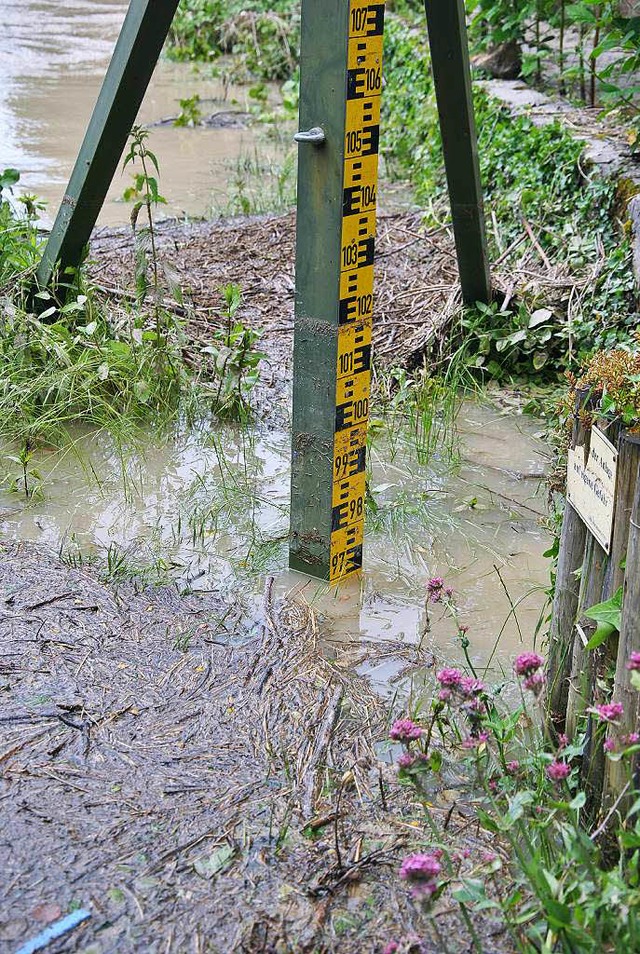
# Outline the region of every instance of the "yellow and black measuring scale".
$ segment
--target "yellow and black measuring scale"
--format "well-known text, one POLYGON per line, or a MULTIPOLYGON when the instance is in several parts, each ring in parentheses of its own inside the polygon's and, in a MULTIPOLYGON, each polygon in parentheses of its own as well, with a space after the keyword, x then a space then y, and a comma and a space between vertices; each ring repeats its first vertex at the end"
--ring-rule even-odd
MULTIPOLYGON (((361 569, 364 533, 366 442, 370 397, 373 306, 373 276, 385 6, 380 0, 302 0, 301 71, 299 152, 294 359, 290 566, 331 582, 340 581, 361 569)), ((489 300, 490 284, 466 36, 464 0, 424 0, 463 297, 466 303, 489 300)))
POLYGON ((295 137, 299 143, 312 147, 301 150, 299 172, 296 297, 296 336, 294 351, 294 400, 293 479, 291 565, 334 583, 361 569, 364 531, 367 426, 370 398, 373 306, 373 268, 376 219, 384 17, 384 3, 373 0, 333 0, 316 4, 311 0, 303 10, 301 127, 307 112, 313 126, 295 137), (317 62, 318 37, 331 28, 333 51, 326 44, 324 63, 317 62), (299 385, 304 381, 309 387, 305 394, 299 385))
POLYGON ((384 16, 384 4, 350 0, 349 9, 345 134, 336 375, 336 406, 333 466, 331 540, 329 578, 332 583, 360 569, 362 565, 366 487, 366 446, 370 396, 373 305, 373 267, 376 220, 384 16))

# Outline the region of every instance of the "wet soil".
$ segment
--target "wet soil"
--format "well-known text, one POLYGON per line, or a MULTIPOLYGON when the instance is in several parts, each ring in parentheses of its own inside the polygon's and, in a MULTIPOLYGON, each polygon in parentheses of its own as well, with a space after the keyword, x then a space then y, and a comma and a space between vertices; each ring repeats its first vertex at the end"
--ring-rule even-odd
MULTIPOLYGON (((56 556, 29 544, 4 544, 0 549, 0 722, 1 730, 0 947, 11 952, 50 922, 78 905, 91 911, 91 918, 67 937, 48 946, 49 952, 357 952, 381 950, 391 938, 401 942, 401 951, 441 951, 428 922, 396 875, 401 856, 425 843, 416 822, 421 812, 408 790, 401 787, 380 744, 387 734, 387 712, 365 679, 341 670, 318 653, 316 619, 304 601, 275 601, 269 582, 261 612, 252 614, 221 590, 197 598, 180 596, 172 587, 150 591, 106 587, 93 573, 64 566, 56 556)), ((478 846, 474 813, 455 792, 441 790, 430 795, 433 816, 459 848, 478 846)), ((433 916, 454 952, 473 949, 454 907, 438 901, 433 916)), ((511 950, 499 926, 481 918, 475 923, 489 953, 511 950)))

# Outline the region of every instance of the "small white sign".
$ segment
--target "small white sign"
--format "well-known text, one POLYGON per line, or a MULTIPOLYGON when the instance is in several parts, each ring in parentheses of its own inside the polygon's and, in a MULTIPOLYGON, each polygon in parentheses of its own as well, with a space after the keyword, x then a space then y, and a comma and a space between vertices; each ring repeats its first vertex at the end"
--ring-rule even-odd
POLYGON ((615 447, 595 425, 591 430, 591 440, 588 460, 585 461, 585 446, 578 446, 568 451, 567 498, 587 527, 606 552, 610 552, 613 524, 617 462, 618 453, 615 447))

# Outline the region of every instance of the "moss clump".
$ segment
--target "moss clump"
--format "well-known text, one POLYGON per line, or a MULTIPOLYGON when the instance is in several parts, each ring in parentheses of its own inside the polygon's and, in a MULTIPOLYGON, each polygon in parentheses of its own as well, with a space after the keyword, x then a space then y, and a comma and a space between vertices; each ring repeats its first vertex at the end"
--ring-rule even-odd
POLYGON ((599 351, 592 357, 579 377, 569 376, 571 387, 567 402, 567 410, 574 410, 578 394, 585 397, 584 405, 590 409, 582 412, 583 423, 589 427, 596 417, 618 420, 627 427, 633 430, 640 430, 640 351, 631 351, 617 349, 610 351, 599 351))

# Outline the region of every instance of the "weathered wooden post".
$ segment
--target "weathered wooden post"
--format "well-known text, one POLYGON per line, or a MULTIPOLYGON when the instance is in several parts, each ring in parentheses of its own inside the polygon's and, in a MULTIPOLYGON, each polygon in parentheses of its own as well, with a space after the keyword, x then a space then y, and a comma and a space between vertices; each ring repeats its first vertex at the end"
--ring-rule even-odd
MULTIPOLYGON (((572 662, 575 621, 579 603, 580 581, 577 574, 583 564, 587 531, 584 523, 577 512, 567 499, 565 506, 559 548, 554 598, 549 636, 546 701, 549 724, 556 734, 564 733, 565 729, 567 703, 572 662)), ((572 431, 572 447, 584 443, 584 430, 580 415, 584 405, 585 394, 577 394, 572 431)))
MULTIPOLYGON (((640 651, 640 436, 625 429, 619 420, 587 420, 598 413, 590 388, 576 393, 572 446, 568 450, 567 499, 560 549, 550 636, 547 688, 547 725, 556 734, 565 730, 570 737, 585 728, 580 782, 587 794, 584 816, 593 822, 614 807, 623 814, 640 786, 640 760, 635 756, 630 767, 628 758, 606 758, 601 720, 596 706, 611 701, 623 704, 624 715, 606 727, 614 752, 629 745, 629 734, 637 732, 640 713, 640 693, 633 687, 627 666, 631 653, 640 651), (621 633, 603 631, 594 638, 596 626, 587 611, 595 604, 612 600, 622 587, 621 633), (580 575, 579 594, 575 584, 580 575)), ((617 619, 614 602, 600 610, 600 619, 617 619)), ((598 836, 611 837, 602 824, 598 836)))
MULTIPOLYGON (((613 693, 613 700, 623 703, 624 713, 616 732, 619 738, 638 731, 638 721, 640 713, 640 693, 631 685, 631 672, 626 668, 632 652, 640 652, 640 438, 635 435, 624 435, 626 447, 623 473, 624 501, 619 518, 626 524, 625 533, 627 538, 625 570, 618 570, 623 579, 623 606, 620 633, 618 643, 613 693)), ((611 805, 624 789, 628 768, 623 761, 607 761, 605 772, 605 802, 611 805)), ((637 755, 633 762, 636 773, 638 762, 637 755)))
POLYGON ((78 265, 97 219, 173 19, 179 0, 131 0, 121 32, 68 185, 37 272, 37 281, 41 288, 48 285, 57 266, 63 272, 66 267, 78 265))
POLYGON ((367 0, 303 0, 302 15, 299 155, 294 358, 290 567, 335 582, 361 568, 364 524, 366 439, 369 406, 373 301, 373 261, 375 236, 384 3, 367 0))
POLYGON ((583 715, 590 702, 590 687, 593 681, 593 669, 594 661, 593 652, 586 649, 588 638, 585 632, 585 621, 582 614, 593 605, 601 601, 603 584, 607 565, 607 554, 601 545, 593 536, 589 535, 587 539, 581 581, 578 616, 574 639, 567 705, 566 722, 566 731, 570 738, 575 734, 579 718, 583 715))
POLYGON ((471 81, 464 0, 425 0, 425 5, 433 71, 458 262, 463 299, 466 304, 490 301, 491 291, 482 190, 480 178, 476 133, 471 88, 471 81))

